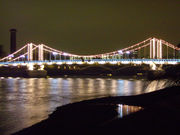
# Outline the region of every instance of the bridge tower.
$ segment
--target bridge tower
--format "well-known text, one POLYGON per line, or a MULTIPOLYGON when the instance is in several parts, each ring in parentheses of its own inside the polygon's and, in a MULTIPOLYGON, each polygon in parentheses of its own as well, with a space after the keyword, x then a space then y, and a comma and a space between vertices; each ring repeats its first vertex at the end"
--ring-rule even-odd
POLYGON ((33 59, 33 49, 32 51, 33 47, 33 44, 32 43, 28 44, 28 48, 27 46, 28 50, 28 53, 27 51, 28 55, 27 54, 28 57, 28 61, 32 61, 33 59))
POLYGON ((39 45, 38 46, 38 59, 39 61, 43 61, 44 60, 43 49, 43 44, 39 45))
POLYGON ((161 40, 157 40, 157 59, 162 59, 162 41, 161 40))
POLYGON ((154 38, 153 37, 150 41, 150 59, 162 59, 162 41, 158 39, 154 38))

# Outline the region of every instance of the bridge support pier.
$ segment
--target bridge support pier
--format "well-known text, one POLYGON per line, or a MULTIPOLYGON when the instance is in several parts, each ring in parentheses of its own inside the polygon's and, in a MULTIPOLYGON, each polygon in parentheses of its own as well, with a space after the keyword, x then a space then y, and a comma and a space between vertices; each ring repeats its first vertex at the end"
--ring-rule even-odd
POLYGON ((40 70, 44 70, 44 65, 40 65, 39 71, 40 70))
POLYGON ((156 64, 152 62, 150 63, 150 67, 152 70, 156 70, 157 68, 156 64))
POLYGON ((27 65, 29 71, 30 69, 31 71, 34 70, 34 64, 30 63, 27 65))
POLYGON ((153 70, 160 70, 158 71, 162 70, 163 64, 158 64, 158 65, 153 62, 150 63, 150 68, 153 70))
POLYGON ((40 65, 40 68, 38 70, 34 70, 34 64, 31 63, 27 65, 28 69, 27 74, 28 77, 46 77, 47 76, 47 72, 48 71, 44 70, 44 65, 40 65))
POLYGON ((159 65, 157 69, 159 70, 163 70, 162 66, 163 68, 163 64, 162 64, 160 65, 159 65))

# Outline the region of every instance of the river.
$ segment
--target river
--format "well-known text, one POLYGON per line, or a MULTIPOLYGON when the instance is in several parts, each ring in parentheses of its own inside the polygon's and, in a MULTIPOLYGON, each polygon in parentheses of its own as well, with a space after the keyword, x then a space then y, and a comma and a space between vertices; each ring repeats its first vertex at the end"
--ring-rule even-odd
POLYGON ((117 96, 136 95, 153 91, 172 85, 171 83, 167 83, 167 80, 155 81, 137 80, 131 79, 109 78, 77 78, 79 77, 73 78, 5 78, 1 77, 0 80, 0 135, 9 135, 9 134, 30 126, 42 120, 47 118, 49 114, 53 112, 56 108, 56 107, 75 102, 90 99, 103 97, 110 96, 117 96))

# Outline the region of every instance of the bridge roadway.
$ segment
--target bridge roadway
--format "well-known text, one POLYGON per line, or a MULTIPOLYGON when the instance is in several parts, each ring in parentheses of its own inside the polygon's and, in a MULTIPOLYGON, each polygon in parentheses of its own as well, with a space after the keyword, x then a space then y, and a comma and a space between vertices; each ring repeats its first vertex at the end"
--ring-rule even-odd
POLYGON ((5 62, 0 62, 0 66, 10 66, 25 65, 34 64, 32 65, 36 64, 40 65, 47 64, 49 65, 54 64, 84 64, 84 63, 91 64, 97 63, 100 64, 104 64, 108 63, 113 64, 119 64, 117 63, 124 64, 150 64, 148 65, 155 64, 176 64, 180 63, 180 59, 93 59, 89 60, 83 60, 85 61, 79 60, 53 60, 49 61, 51 60, 37 61, 21 61, 5 62))

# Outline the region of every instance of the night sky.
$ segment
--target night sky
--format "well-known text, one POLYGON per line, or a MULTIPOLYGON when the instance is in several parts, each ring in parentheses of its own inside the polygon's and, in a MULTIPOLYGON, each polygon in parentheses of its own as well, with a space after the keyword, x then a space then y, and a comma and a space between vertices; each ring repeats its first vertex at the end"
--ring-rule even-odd
POLYGON ((10 37, 9 28, 17 28, 17 47, 19 48, 29 42, 32 42, 36 44, 43 43, 54 48, 68 52, 78 54, 91 54, 107 52, 126 47, 150 37, 154 37, 161 38, 171 43, 176 45, 180 43, 180 0, 107 0, 71 0, 73 1, 67 0, 0 0, 0 44, 4 46, 5 51, 9 53, 9 35, 10 37))

